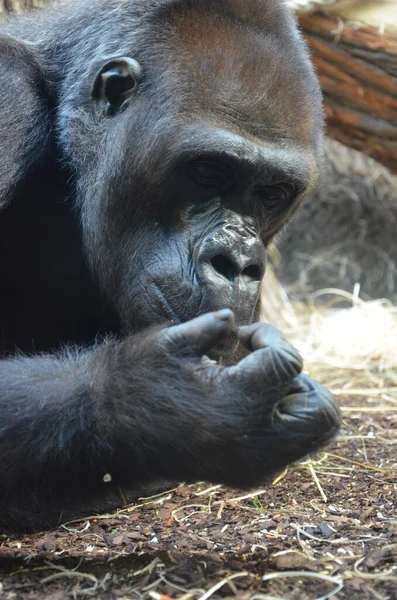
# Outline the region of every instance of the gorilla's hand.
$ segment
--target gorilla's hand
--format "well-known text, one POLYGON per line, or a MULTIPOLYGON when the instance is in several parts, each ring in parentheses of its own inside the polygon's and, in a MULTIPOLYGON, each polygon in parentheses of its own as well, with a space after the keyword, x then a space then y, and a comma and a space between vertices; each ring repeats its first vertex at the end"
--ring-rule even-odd
MULTIPOLYGON (((189 480, 206 479, 239 487, 247 487, 257 484, 287 465, 326 443, 336 432, 340 424, 340 413, 335 399, 325 388, 301 373, 302 361, 299 354, 274 327, 261 322, 238 330, 239 341, 251 352, 235 366, 223 367, 209 360, 206 355, 218 344, 231 336, 234 330, 234 317, 230 309, 203 315, 183 324, 126 339, 116 353, 118 366, 122 355, 123 372, 130 370, 134 414, 124 422, 130 425, 131 443, 138 452, 137 463, 146 464, 146 474, 189 480)), ((127 410, 124 403, 119 418, 127 410)), ((118 386, 114 380, 113 390, 118 386)))

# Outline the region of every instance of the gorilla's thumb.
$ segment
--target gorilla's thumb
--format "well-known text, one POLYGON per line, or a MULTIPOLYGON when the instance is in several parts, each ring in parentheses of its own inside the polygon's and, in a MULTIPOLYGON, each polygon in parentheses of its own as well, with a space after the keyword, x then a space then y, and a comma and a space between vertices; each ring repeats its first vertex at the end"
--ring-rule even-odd
POLYGON ((170 350, 182 352, 184 354, 201 356, 207 353, 217 344, 223 339, 230 335, 235 326, 235 320, 233 312, 229 309, 224 309, 216 312, 204 314, 182 324, 169 327, 161 332, 162 341, 170 350))

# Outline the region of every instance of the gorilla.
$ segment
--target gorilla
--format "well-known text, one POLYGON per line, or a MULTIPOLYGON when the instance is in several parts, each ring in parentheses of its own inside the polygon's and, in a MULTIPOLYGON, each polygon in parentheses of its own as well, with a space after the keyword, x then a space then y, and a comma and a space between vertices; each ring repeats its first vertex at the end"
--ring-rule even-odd
POLYGON ((329 441, 339 427, 340 413, 335 400, 326 390, 303 373, 300 355, 271 325, 257 323, 267 246, 315 184, 322 154, 322 108, 319 88, 304 44, 286 7, 277 0, 73 0, 36 13, 7 20, 0 30, 0 340, 0 529, 4 532, 34 531, 120 504, 121 489, 131 493, 155 482, 208 480, 247 489, 329 441))

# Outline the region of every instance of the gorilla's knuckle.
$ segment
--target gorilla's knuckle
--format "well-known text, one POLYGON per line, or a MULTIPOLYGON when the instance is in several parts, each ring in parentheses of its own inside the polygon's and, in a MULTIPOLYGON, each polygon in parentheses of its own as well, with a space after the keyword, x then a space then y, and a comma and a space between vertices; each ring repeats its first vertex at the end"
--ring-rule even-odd
POLYGON ((293 375, 295 377, 301 373, 303 366, 303 361, 301 356, 298 350, 287 342, 285 342, 279 346, 278 354, 281 361, 286 365, 288 365, 289 370, 293 375))
POLYGON ((300 436, 305 436, 311 444, 316 443, 321 444, 320 440, 330 439, 341 425, 341 413, 337 402, 333 395, 306 375, 301 375, 294 380, 287 393, 277 405, 277 421, 285 428, 295 434, 297 441, 300 436))
POLYGON ((285 381, 293 379, 299 375, 302 369, 302 361, 298 352, 288 343, 284 343, 270 349, 270 355, 273 366, 274 373, 277 374, 280 381, 285 381))
POLYGON ((173 326, 169 328, 165 328, 159 331, 152 341, 155 350, 163 351, 165 352, 177 346, 180 340, 180 337, 177 332, 176 333, 173 326))
POLYGON ((280 331, 273 325, 269 323, 260 323, 258 329, 269 339, 269 343, 274 344, 276 344, 280 342, 283 338, 283 337, 280 331))

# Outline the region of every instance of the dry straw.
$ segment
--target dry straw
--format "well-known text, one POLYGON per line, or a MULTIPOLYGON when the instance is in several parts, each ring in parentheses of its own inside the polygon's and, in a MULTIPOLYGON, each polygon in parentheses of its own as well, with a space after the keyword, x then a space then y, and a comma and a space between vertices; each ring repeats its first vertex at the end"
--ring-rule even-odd
POLYGON ((262 306, 262 317, 278 326, 302 353, 309 371, 327 385, 348 386, 350 391, 354 388, 369 388, 373 390, 397 387, 397 308, 386 300, 367 302, 362 301, 359 296, 359 286, 351 293, 331 288, 320 290, 313 294, 308 303, 292 303, 284 289, 271 270, 265 279, 262 306))

